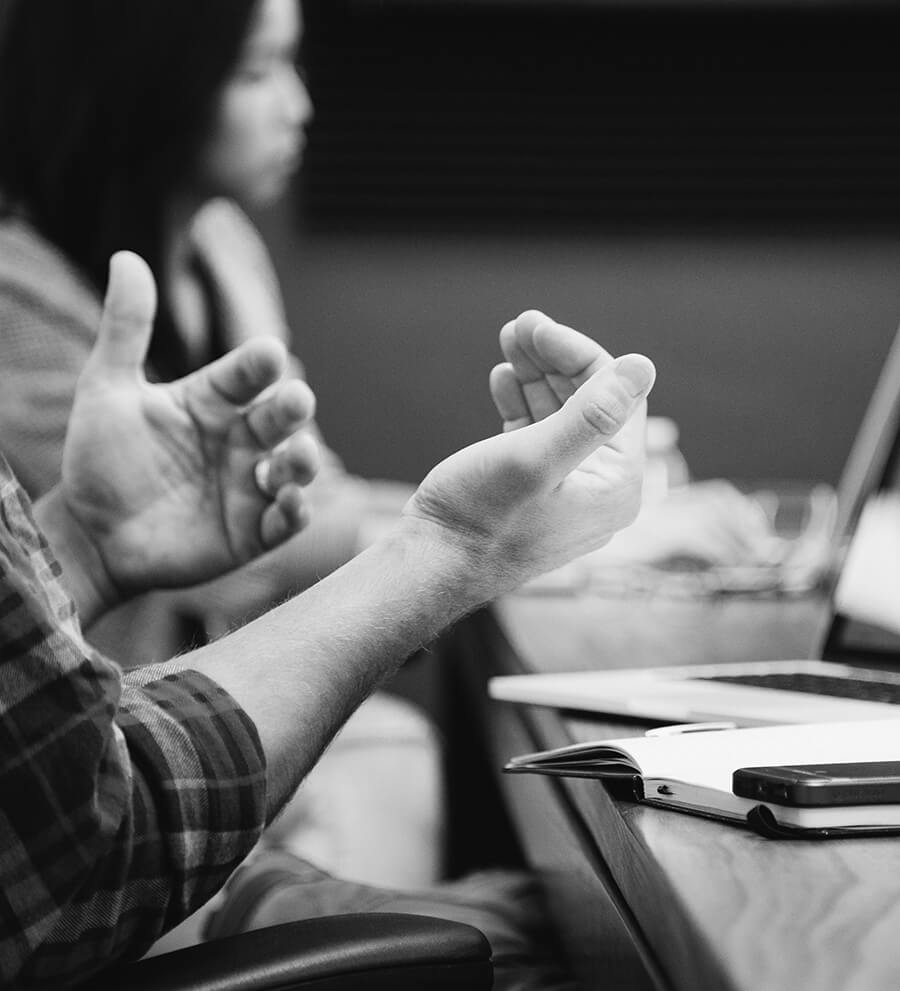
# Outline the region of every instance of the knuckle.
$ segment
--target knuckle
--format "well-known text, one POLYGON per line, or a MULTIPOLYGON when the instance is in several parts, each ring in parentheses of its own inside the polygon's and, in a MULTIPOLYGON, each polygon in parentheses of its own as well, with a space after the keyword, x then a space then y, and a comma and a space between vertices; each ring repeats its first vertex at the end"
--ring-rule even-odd
POLYGON ((300 438, 290 445, 284 465, 283 472, 285 479, 311 480, 317 473, 320 467, 320 454, 317 444, 309 443, 300 438))
POLYGON ((239 391, 248 393, 258 391, 263 380, 265 370, 254 353, 237 354, 240 360, 235 361, 232 370, 235 383, 239 391))
POLYGON ((292 420, 305 421, 314 417, 316 406, 316 397, 310 386, 301 379, 292 379, 285 383, 283 393, 287 416, 292 420))
POLYGON ((627 416, 627 407, 619 398, 609 395, 602 400, 596 399, 588 401, 582 408, 582 415, 584 419, 592 429, 606 435, 616 433, 623 425, 627 416))

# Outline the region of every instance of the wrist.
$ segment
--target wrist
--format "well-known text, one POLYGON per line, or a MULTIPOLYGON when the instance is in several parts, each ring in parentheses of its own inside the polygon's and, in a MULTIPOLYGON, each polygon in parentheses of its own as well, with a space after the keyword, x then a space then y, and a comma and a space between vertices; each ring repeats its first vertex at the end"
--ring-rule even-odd
POLYGON ((424 571, 429 585, 434 587, 445 599, 448 611, 457 613, 453 619, 481 606, 506 590, 506 584, 487 546, 483 535, 465 533, 424 517, 404 514, 398 526, 379 543, 394 542, 408 569, 424 571))
POLYGON ((82 623, 87 625, 117 604, 122 597, 110 577, 104 561, 94 542, 71 512, 60 490, 57 486, 35 504, 35 516, 62 569, 65 586, 75 601, 82 623))

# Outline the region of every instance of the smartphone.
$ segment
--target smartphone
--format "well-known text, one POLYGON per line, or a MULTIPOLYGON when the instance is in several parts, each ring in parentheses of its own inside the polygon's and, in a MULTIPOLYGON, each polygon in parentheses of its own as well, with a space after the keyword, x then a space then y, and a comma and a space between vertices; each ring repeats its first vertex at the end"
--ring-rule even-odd
POLYGON ((900 804, 900 761, 862 762, 749 767, 737 769, 733 774, 733 791, 735 795, 781 805, 796 807, 812 807, 877 804, 900 804))

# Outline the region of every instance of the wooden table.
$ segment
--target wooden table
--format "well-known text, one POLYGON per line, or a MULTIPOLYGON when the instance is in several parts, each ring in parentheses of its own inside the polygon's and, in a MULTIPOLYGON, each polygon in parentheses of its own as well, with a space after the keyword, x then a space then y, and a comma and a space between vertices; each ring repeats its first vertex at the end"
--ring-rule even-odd
MULTIPOLYGON (((611 795, 601 783, 588 780, 499 775, 503 795, 528 859, 544 878, 556 922, 582 987, 611 991, 651 988, 721 991, 876 991, 900 988, 900 839, 770 841, 736 827, 643 806, 611 795)), ((806 655, 823 618, 822 603, 812 598, 793 600, 729 599, 704 601, 520 595, 506 599, 470 623, 475 639, 465 676, 481 690, 490 674, 800 656, 806 655)), ((549 709, 487 700, 469 684, 470 698, 482 697, 475 716, 485 733, 485 745, 495 770, 513 753, 556 746, 577 740, 643 733, 644 725, 583 718, 549 709)))

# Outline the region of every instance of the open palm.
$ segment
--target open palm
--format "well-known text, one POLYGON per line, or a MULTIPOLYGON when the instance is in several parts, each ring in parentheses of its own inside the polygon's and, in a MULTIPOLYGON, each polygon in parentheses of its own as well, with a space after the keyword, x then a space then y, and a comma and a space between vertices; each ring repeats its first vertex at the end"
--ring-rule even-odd
POLYGON ((314 401, 308 386, 296 380, 278 382, 286 361, 282 346, 274 341, 256 339, 184 379, 168 385, 147 383, 142 370, 155 307, 155 288, 149 270, 137 256, 121 253, 113 259, 104 313, 96 345, 79 381, 63 455, 63 492, 69 511, 91 538, 113 583, 121 590, 192 583, 212 578, 249 560, 298 532, 306 519, 301 486, 310 480, 316 468, 316 444, 302 429, 313 413, 314 401), (264 488, 257 484, 264 465, 264 488))

